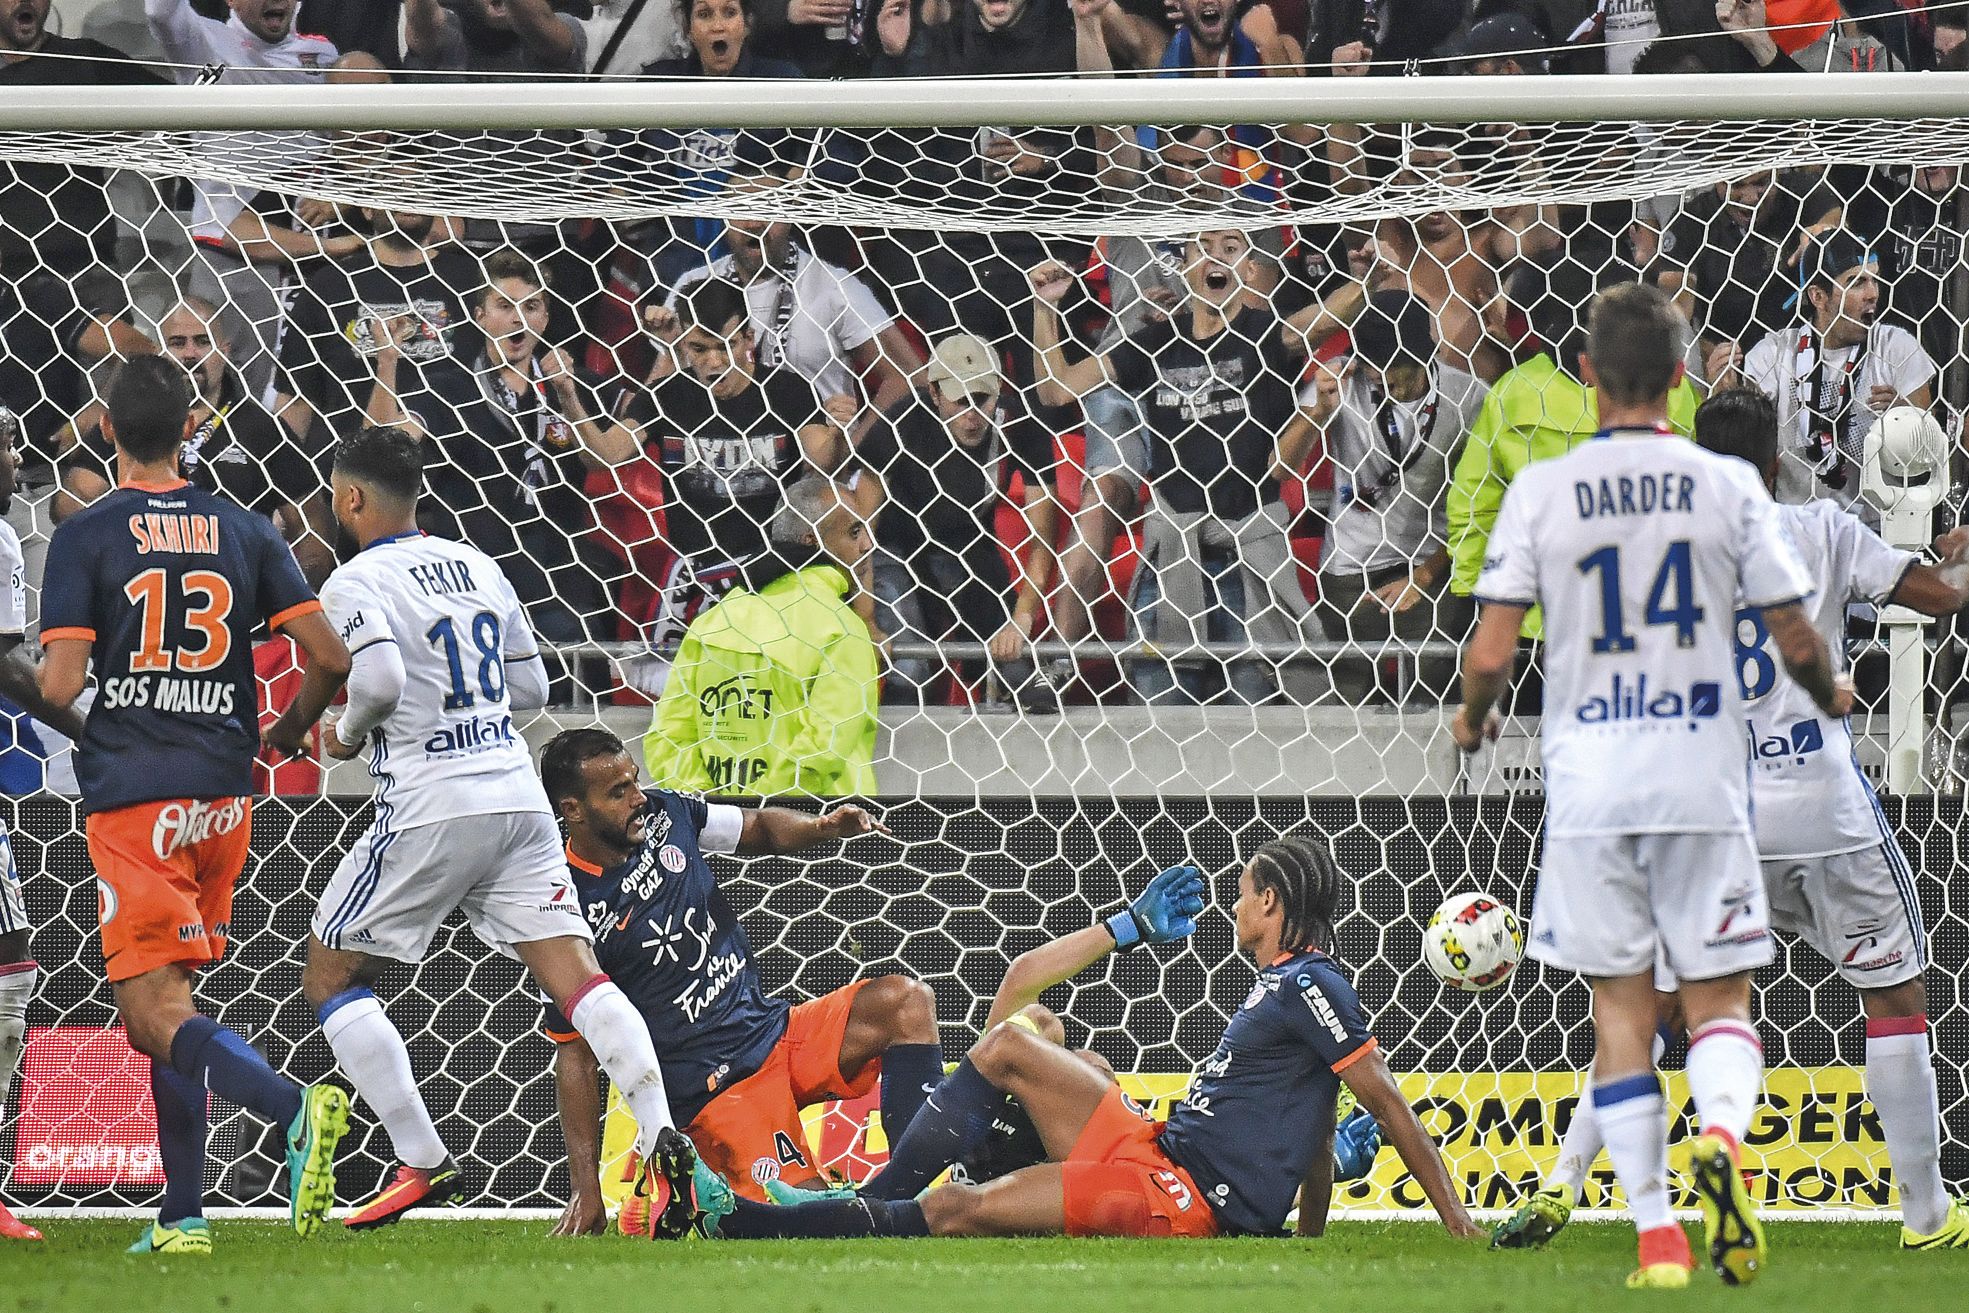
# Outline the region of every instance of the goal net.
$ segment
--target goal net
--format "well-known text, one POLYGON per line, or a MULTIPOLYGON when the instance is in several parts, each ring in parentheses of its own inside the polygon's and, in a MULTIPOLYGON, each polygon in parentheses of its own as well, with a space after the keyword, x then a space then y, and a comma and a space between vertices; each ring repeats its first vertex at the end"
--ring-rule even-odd
MULTIPOLYGON (((1881 522, 1863 439, 1890 405, 1931 411, 1960 459, 1969 146, 1952 77, 1783 78, 1411 79, 456 87, 182 88, 10 93, 0 112, 0 397, 22 461, 9 517, 24 543, 30 637, 50 528, 114 484, 98 399, 119 355, 160 349, 187 365, 200 400, 186 473, 276 520, 317 582, 341 547, 325 504, 324 458, 338 436, 389 423, 426 444, 429 528, 474 542, 507 566, 550 658, 554 703, 526 732, 601 721, 638 740, 688 625, 737 589, 759 589, 774 516, 803 480, 833 478, 868 516, 875 551, 854 569, 882 650, 872 744, 833 778, 880 803, 891 833, 812 860, 719 859, 769 988, 798 1000, 895 970, 935 987, 946 1058, 963 1053, 1013 955, 1110 912, 1159 867, 1192 860, 1214 876, 1213 904, 1191 942, 1116 958, 1046 996, 1074 1044, 1100 1053, 1144 1099, 1174 1099, 1252 987, 1227 915, 1242 857, 1282 832, 1323 835, 1353 880, 1334 946, 1471 1205, 1507 1206, 1554 1156, 1592 1049, 1584 989, 1531 963, 1485 994, 1444 991, 1420 964, 1421 925, 1448 894, 1479 888, 1527 913, 1538 868, 1540 687, 1529 639, 1504 741, 1465 763, 1444 732, 1485 534, 1512 475, 1593 433, 1593 399, 1574 374, 1584 307, 1598 288, 1642 278, 1672 290, 1693 324, 1677 427, 1703 394, 1742 386, 1771 396, 1781 422, 1781 496, 1831 498, 1881 522)), ((0 774, 43 981, 0 1140, 21 1203, 138 1205, 161 1180, 141 1069, 113 1028, 66 744, 16 712, 0 774)), ((1961 864, 1960 633, 1855 608, 1859 766, 1878 782, 1926 924, 1949 1180, 1969 1179, 1968 907, 1950 880, 1961 864)), ((549 1209, 568 1194, 547 1037, 518 970, 456 927, 382 990, 476 1205, 549 1209)), ((1760 980, 1758 1013, 1771 1074, 1749 1148, 1762 1203, 1806 1216, 1893 1205, 1884 1141, 1860 1083, 1861 1021, 1853 992, 1813 951, 1788 943, 1760 980)), ((203 1001, 301 1080, 334 1070, 298 984, 309 914, 331 868, 369 820, 367 775, 303 764, 269 771, 227 961, 200 980, 203 1001)), ((250 1116, 214 1108, 214 1199, 272 1203, 277 1162, 250 1116)), ((859 1177, 886 1149, 869 1102, 814 1110, 811 1149, 834 1173, 859 1177)), ((661 781, 744 795, 763 769, 710 752, 654 753, 661 781)), ((1410 1210, 1424 1202, 1388 1153, 1342 1206, 1410 1210)), ((367 1191, 389 1155, 360 1104, 343 1193, 367 1191)), ((283 704, 297 680, 291 652, 271 642, 259 654, 268 701, 283 704)), ((1959 494, 1915 518, 1911 549, 1959 520, 1959 494)), ((1770 659, 1747 630, 1738 660, 1746 680, 1770 659)), ((1758 751, 1817 751, 1803 736, 1758 751)))

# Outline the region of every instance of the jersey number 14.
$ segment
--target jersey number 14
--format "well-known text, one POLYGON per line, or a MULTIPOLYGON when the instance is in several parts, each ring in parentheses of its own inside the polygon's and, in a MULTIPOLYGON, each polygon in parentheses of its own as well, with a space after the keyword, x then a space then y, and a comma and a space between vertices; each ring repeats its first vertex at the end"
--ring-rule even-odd
MULTIPOLYGON (((1650 587, 1642 620, 1647 626, 1669 625, 1674 627, 1678 647, 1694 647, 1697 629, 1706 612, 1695 600, 1691 541, 1677 540, 1668 543, 1650 587)), ((1591 643, 1594 654, 1626 653, 1635 650, 1637 640, 1627 631, 1621 587, 1619 545, 1609 545, 1586 555, 1576 565, 1581 574, 1598 573, 1601 591, 1602 632, 1591 643)))

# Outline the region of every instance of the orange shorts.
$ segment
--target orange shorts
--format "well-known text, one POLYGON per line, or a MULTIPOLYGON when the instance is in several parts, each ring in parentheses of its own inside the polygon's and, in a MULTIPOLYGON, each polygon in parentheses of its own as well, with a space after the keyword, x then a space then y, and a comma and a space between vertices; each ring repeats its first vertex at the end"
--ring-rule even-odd
POLYGON ((176 962, 195 967, 220 961, 226 948, 235 886, 245 864, 251 836, 251 798, 241 797, 210 800, 177 799, 151 802, 90 814, 86 821, 86 841, 99 885, 101 937, 109 981, 120 982, 176 962))
POLYGON ((1163 1127, 1131 1104, 1118 1085, 1111 1085, 1062 1166, 1065 1230, 1071 1236, 1165 1237, 1206 1238, 1219 1234, 1214 1216, 1191 1176, 1162 1150, 1157 1141, 1163 1127))
POLYGON ((786 1031, 759 1070, 716 1094, 686 1128, 702 1159, 744 1197, 766 1202, 765 1183, 775 1179, 802 1186, 823 1183, 806 1137, 799 1109, 819 1103, 863 1096, 875 1088, 882 1067, 879 1058, 870 1062, 851 1081, 839 1071, 839 1056, 853 1002, 867 981, 859 981, 791 1010, 786 1031))

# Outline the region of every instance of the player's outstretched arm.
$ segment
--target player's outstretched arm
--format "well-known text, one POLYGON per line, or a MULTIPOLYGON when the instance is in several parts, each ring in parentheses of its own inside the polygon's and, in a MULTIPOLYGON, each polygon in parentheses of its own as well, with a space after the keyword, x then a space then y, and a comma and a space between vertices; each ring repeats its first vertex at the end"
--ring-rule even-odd
POLYGON ((79 741, 84 731, 84 719, 67 704, 57 706, 42 696, 39 668, 27 658, 27 650, 20 635, 0 636, 0 693, 34 717, 70 739, 79 741))
POLYGON ((790 855, 810 850, 831 842, 842 841, 873 832, 888 833, 887 827, 858 805, 835 806, 818 817, 786 808, 770 807, 746 810, 737 851, 742 854, 790 855))
POLYGON ((1205 904, 1205 881, 1200 871, 1190 866, 1176 866, 1159 873, 1129 907, 1097 925, 1045 943, 1020 955, 1011 965, 994 998, 984 1029, 988 1030, 1037 1001, 1046 989, 1072 978, 1113 951, 1139 944, 1169 943, 1192 934, 1205 904))
POLYGON ((70 709, 86 685, 93 641, 86 638, 51 638, 44 635, 44 659, 40 672, 40 690, 42 698, 49 707, 57 709, 70 709))
POLYGON ((571 1236, 603 1233, 606 1228, 606 1204, 600 1182, 602 1108, 599 1066, 587 1042, 578 1036, 557 1042, 554 1066, 558 1113, 567 1154, 570 1184, 570 1202, 550 1235, 571 1236))
POLYGON ((1360 1103, 1379 1123, 1384 1137, 1396 1150, 1409 1172, 1422 1188, 1447 1229, 1458 1238, 1479 1238, 1486 1233, 1474 1223, 1456 1192, 1438 1148, 1395 1083, 1379 1050, 1371 1049, 1349 1065, 1341 1075, 1360 1103))
POLYGON ((1473 753, 1484 741, 1496 739, 1502 724, 1495 710, 1507 690, 1515 662, 1518 634, 1528 607, 1487 602, 1463 658, 1463 704, 1452 723, 1452 734, 1460 750, 1473 753))
POLYGON ((1938 559, 1934 564, 1916 563, 1904 575, 1888 600, 1923 614, 1936 617, 1953 614, 1969 605, 1969 525, 1952 530, 1935 541, 1934 549, 1938 559))
POLYGON ((1762 615, 1767 629, 1777 647, 1788 674, 1809 694, 1820 709, 1829 716, 1842 717, 1850 713, 1855 699, 1851 680, 1835 673, 1827 646, 1807 617, 1802 604, 1794 602, 1762 609, 1762 615))
POLYGON ((1329 1213, 1335 1173, 1334 1151, 1336 1142, 1335 1109, 1326 1105, 1318 1111, 1314 1129, 1318 1144, 1300 1189, 1295 1235, 1316 1239, 1323 1235, 1329 1213))
POLYGON ((280 628, 300 646, 306 658, 301 688, 265 736, 267 745, 290 757, 304 755, 307 735, 348 681, 353 663, 347 648, 323 612, 317 609, 289 619, 280 628))

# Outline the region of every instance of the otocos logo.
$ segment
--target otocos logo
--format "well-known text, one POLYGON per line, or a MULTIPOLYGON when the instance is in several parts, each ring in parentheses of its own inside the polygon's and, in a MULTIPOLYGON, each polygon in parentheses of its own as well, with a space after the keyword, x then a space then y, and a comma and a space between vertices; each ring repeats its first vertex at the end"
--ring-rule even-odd
POLYGON ((161 807, 154 822, 152 840, 154 854, 161 861, 167 860, 183 849, 229 833, 248 818, 246 799, 236 797, 213 803, 197 800, 167 803, 161 807))

